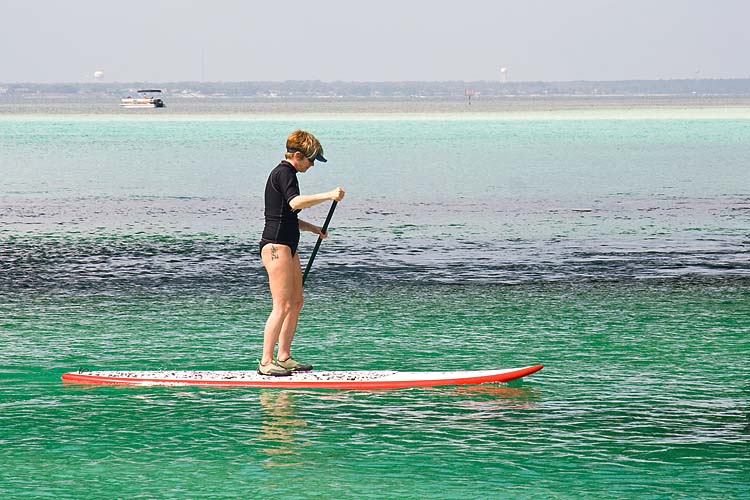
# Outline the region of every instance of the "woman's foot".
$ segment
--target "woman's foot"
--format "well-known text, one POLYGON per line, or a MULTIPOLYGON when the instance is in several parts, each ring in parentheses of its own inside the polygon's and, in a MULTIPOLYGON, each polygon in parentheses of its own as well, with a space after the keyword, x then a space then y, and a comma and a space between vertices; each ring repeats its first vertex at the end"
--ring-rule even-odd
POLYGON ((311 371, 314 366, 303 364, 291 357, 290 357, 283 361, 277 359, 276 364, 280 367, 290 371, 291 372, 297 371, 298 372, 304 372, 311 371))
POLYGON ((264 365, 259 362, 258 368, 257 372, 262 375, 271 376, 289 376, 292 374, 292 370, 287 369, 272 361, 268 364, 264 365))

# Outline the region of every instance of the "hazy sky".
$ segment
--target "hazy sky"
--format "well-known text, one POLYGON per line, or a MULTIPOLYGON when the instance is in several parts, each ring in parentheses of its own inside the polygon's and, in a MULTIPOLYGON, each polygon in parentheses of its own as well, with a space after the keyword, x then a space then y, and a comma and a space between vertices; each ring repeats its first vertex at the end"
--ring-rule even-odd
POLYGON ((93 81, 94 70, 104 71, 104 81, 169 81, 192 80, 219 81, 271 80, 376 81, 401 80, 498 80, 501 67, 507 67, 509 81, 539 81, 750 77, 750 0, 499 0, 495 1, 383 0, 366 2, 354 0, 266 1, 210 0, 151 0, 140 2, 115 2, 107 0, 0 0, 0 82, 68 82, 93 81))

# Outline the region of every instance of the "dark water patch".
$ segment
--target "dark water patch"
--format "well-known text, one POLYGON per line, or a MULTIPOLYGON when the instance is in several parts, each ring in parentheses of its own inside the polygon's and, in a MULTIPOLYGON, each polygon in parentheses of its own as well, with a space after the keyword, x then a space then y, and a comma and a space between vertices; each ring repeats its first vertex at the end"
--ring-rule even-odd
MULTIPOLYGON (((631 240, 630 248, 621 241, 603 245, 593 240, 573 241, 564 238, 546 245, 528 239, 456 241, 451 234, 417 235, 403 241, 382 241, 366 234, 326 242, 318 256, 310 279, 325 281, 329 279, 349 281, 404 281, 448 283, 497 283, 504 284, 596 281, 622 281, 646 279, 683 279, 700 276, 734 280, 750 280, 750 249, 744 240, 736 237, 694 242, 691 247, 669 248, 669 241, 645 243, 631 240)), ((153 289, 166 288, 231 288, 256 290, 265 286, 267 278, 258 254, 257 242, 242 238, 204 234, 183 235, 167 234, 45 234, 21 233, 0 236, 0 291, 66 288, 75 289, 127 290, 132 287, 153 289)), ((304 266, 310 249, 304 245, 299 248, 304 266)))
POLYGON ((102 290, 135 287, 155 288, 166 287, 256 286, 265 275, 257 251, 257 243, 204 235, 187 237, 143 234, 139 235, 116 235, 83 237, 66 235, 17 235, 0 240, 0 289, 98 288, 102 290))

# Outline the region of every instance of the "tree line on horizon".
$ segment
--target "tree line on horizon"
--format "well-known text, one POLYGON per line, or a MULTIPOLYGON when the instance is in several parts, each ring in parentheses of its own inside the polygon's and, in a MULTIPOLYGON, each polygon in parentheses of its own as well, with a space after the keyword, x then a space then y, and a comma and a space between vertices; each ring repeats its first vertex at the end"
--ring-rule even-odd
POLYGON ((548 82, 448 81, 425 82, 415 81, 393 82, 325 82, 321 81, 241 82, 116 82, 58 83, 0 83, 0 98, 29 95, 87 95, 122 96, 147 88, 159 88, 169 93, 198 94, 207 96, 246 97, 460 97, 467 95, 482 96, 563 95, 706 95, 750 95, 750 78, 744 79, 700 79, 548 82))

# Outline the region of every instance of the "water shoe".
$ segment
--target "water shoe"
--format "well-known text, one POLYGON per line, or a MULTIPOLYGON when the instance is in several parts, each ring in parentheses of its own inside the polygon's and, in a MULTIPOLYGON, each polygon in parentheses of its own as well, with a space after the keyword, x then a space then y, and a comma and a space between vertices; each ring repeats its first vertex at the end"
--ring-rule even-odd
POLYGON ((288 369, 281 366, 275 362, 271 362, 263 366, 259 361, 257 373, 261 375, 272 376, 290 376, 292 373, 292 371, 288 369))
POLYGON ((276 359, 276 364, 280 367, 290 371, 304 372, 311 371, 314 367, 311 365, 302 364, 290 356, 287 360, 281 361, 276 359))

